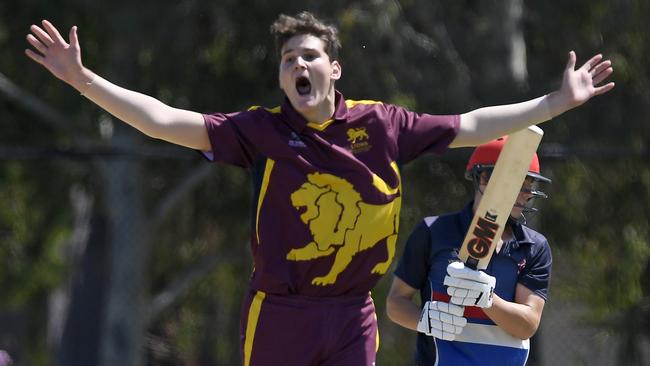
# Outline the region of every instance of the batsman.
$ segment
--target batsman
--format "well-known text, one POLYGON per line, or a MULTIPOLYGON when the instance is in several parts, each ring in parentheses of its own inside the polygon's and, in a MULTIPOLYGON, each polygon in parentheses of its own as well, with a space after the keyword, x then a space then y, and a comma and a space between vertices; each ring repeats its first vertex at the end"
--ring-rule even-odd
POLYGON ((425 218, 411 233, 397 268, 387 301, 387 313, 393 321, 407 328, 418 331, 415 360, 417 365, 452 365, 456 366, 485 365, 525 365, 529 352, 529 339, 537 330, 548 293, 552 262, 550 247, 545 237, 526 225, 526 215, 538 210, 533 205, 535 198, 547 198, 546 194, 539 189, 541 184, 550 184, 551 180, 541 175, 538 155, 534 154, 527 173, 495 251, 484 272, 470 269, 459 259, 459 248, 485 191, 497 159, 503 148, 505 139, 501 138, 475 148, 466 167, 466 178, 472 181, 474 186, 474 199, 459 212, 425 218), (419 291, 423 306, 418 306, 411 300, 419 291))

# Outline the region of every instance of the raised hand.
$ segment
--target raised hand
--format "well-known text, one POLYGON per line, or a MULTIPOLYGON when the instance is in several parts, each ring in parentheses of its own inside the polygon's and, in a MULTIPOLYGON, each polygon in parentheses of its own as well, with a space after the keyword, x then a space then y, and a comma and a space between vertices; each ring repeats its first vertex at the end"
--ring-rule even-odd
POLYGON ((70 31, 69 36, 69 43, 67 43, 53 24, 46 20, 42 20, 42 28, 36 25, 32 25, 30 29, 32 33, 27 35, 26 40, 37 52, 30 49, 25 50, 26 55, 36 62, 42 65, 54 75, 79 90, 82 90, 85 83, 88 83, 90 78, 81 61, 81 52, 77 35, 77 27, 73 26, 70 31))
POLYGON ((572 50, 569 54, 569 59, 564 72, 562 86, 560 90, 560 94, 569 108, 577 107, 593 97, 608 92, 616 85, 612 82, 603 85, 598 86, 609 77, 613 72, 611 61, 607 60, 602 60, 603 56, 600 54, 594 56, 579 68, 575 70, 576 60, 576 54, 572 50))

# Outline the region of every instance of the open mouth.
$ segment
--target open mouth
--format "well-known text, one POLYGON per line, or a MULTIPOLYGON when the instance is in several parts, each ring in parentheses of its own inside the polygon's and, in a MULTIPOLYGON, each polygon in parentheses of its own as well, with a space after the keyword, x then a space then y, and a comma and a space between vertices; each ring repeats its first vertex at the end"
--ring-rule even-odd
POLYGON ((304 96, 304 95, 308 95, 311 91, 311 84, 308 78, 304 77, 300 77, 296 79, 296 89, 299 95, 304 96))

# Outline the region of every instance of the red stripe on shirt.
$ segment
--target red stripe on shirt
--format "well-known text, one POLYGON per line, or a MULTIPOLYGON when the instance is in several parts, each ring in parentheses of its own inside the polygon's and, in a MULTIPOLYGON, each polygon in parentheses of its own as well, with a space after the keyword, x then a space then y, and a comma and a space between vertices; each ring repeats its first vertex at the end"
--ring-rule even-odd
MULTIPOLYGON (((464 317, 468 318, 479 319, 490 319, 481 308, 474 306, 466 306, 464 312, 464 317)), ((451 298, 448 294, 432 291, 432 301, 436 301, 449 302, 451 298)))

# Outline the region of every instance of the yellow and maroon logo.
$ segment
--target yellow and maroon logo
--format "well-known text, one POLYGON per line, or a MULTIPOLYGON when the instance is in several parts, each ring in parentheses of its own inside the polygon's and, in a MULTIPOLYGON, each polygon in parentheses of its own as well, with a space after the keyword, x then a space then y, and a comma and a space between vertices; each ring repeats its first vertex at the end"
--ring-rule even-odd
POLYGON ((369 142, 369 136, 364 126, 359 128, 351 128, 347 130, 347 139, 350 143, 350 148, 353 154, 364 152, 367 151, 372 147, 369 142))
MULTIPOLYGON (((330 174, 314 173, 307 176, 307 181, 290 196, 294 207, 302 212, 299 219, 307 226, 312 235, 311 241, 289 251, 285 257, 291 261, 310 261, 319 258, 333 255, 335 258, 329 272, 312 280, 313 285, 325 286, 335 283, 338 275, 346 269, 354 256, 375 246, 385 240, 387 245, 387 259, 376 264, 370 273, 382 275, 386 273, 394 256, 398 230, 401 196, 397 196, 392 202, 381 205, 370 204, 363 201, 361 196, 349 181, 330 174)), ((399 194, 399 187, 390 187, 376 175, 373 183, 374 187, 387 194, 399 194)), ((394 163, 393 169, 398 170, 394 163)))

